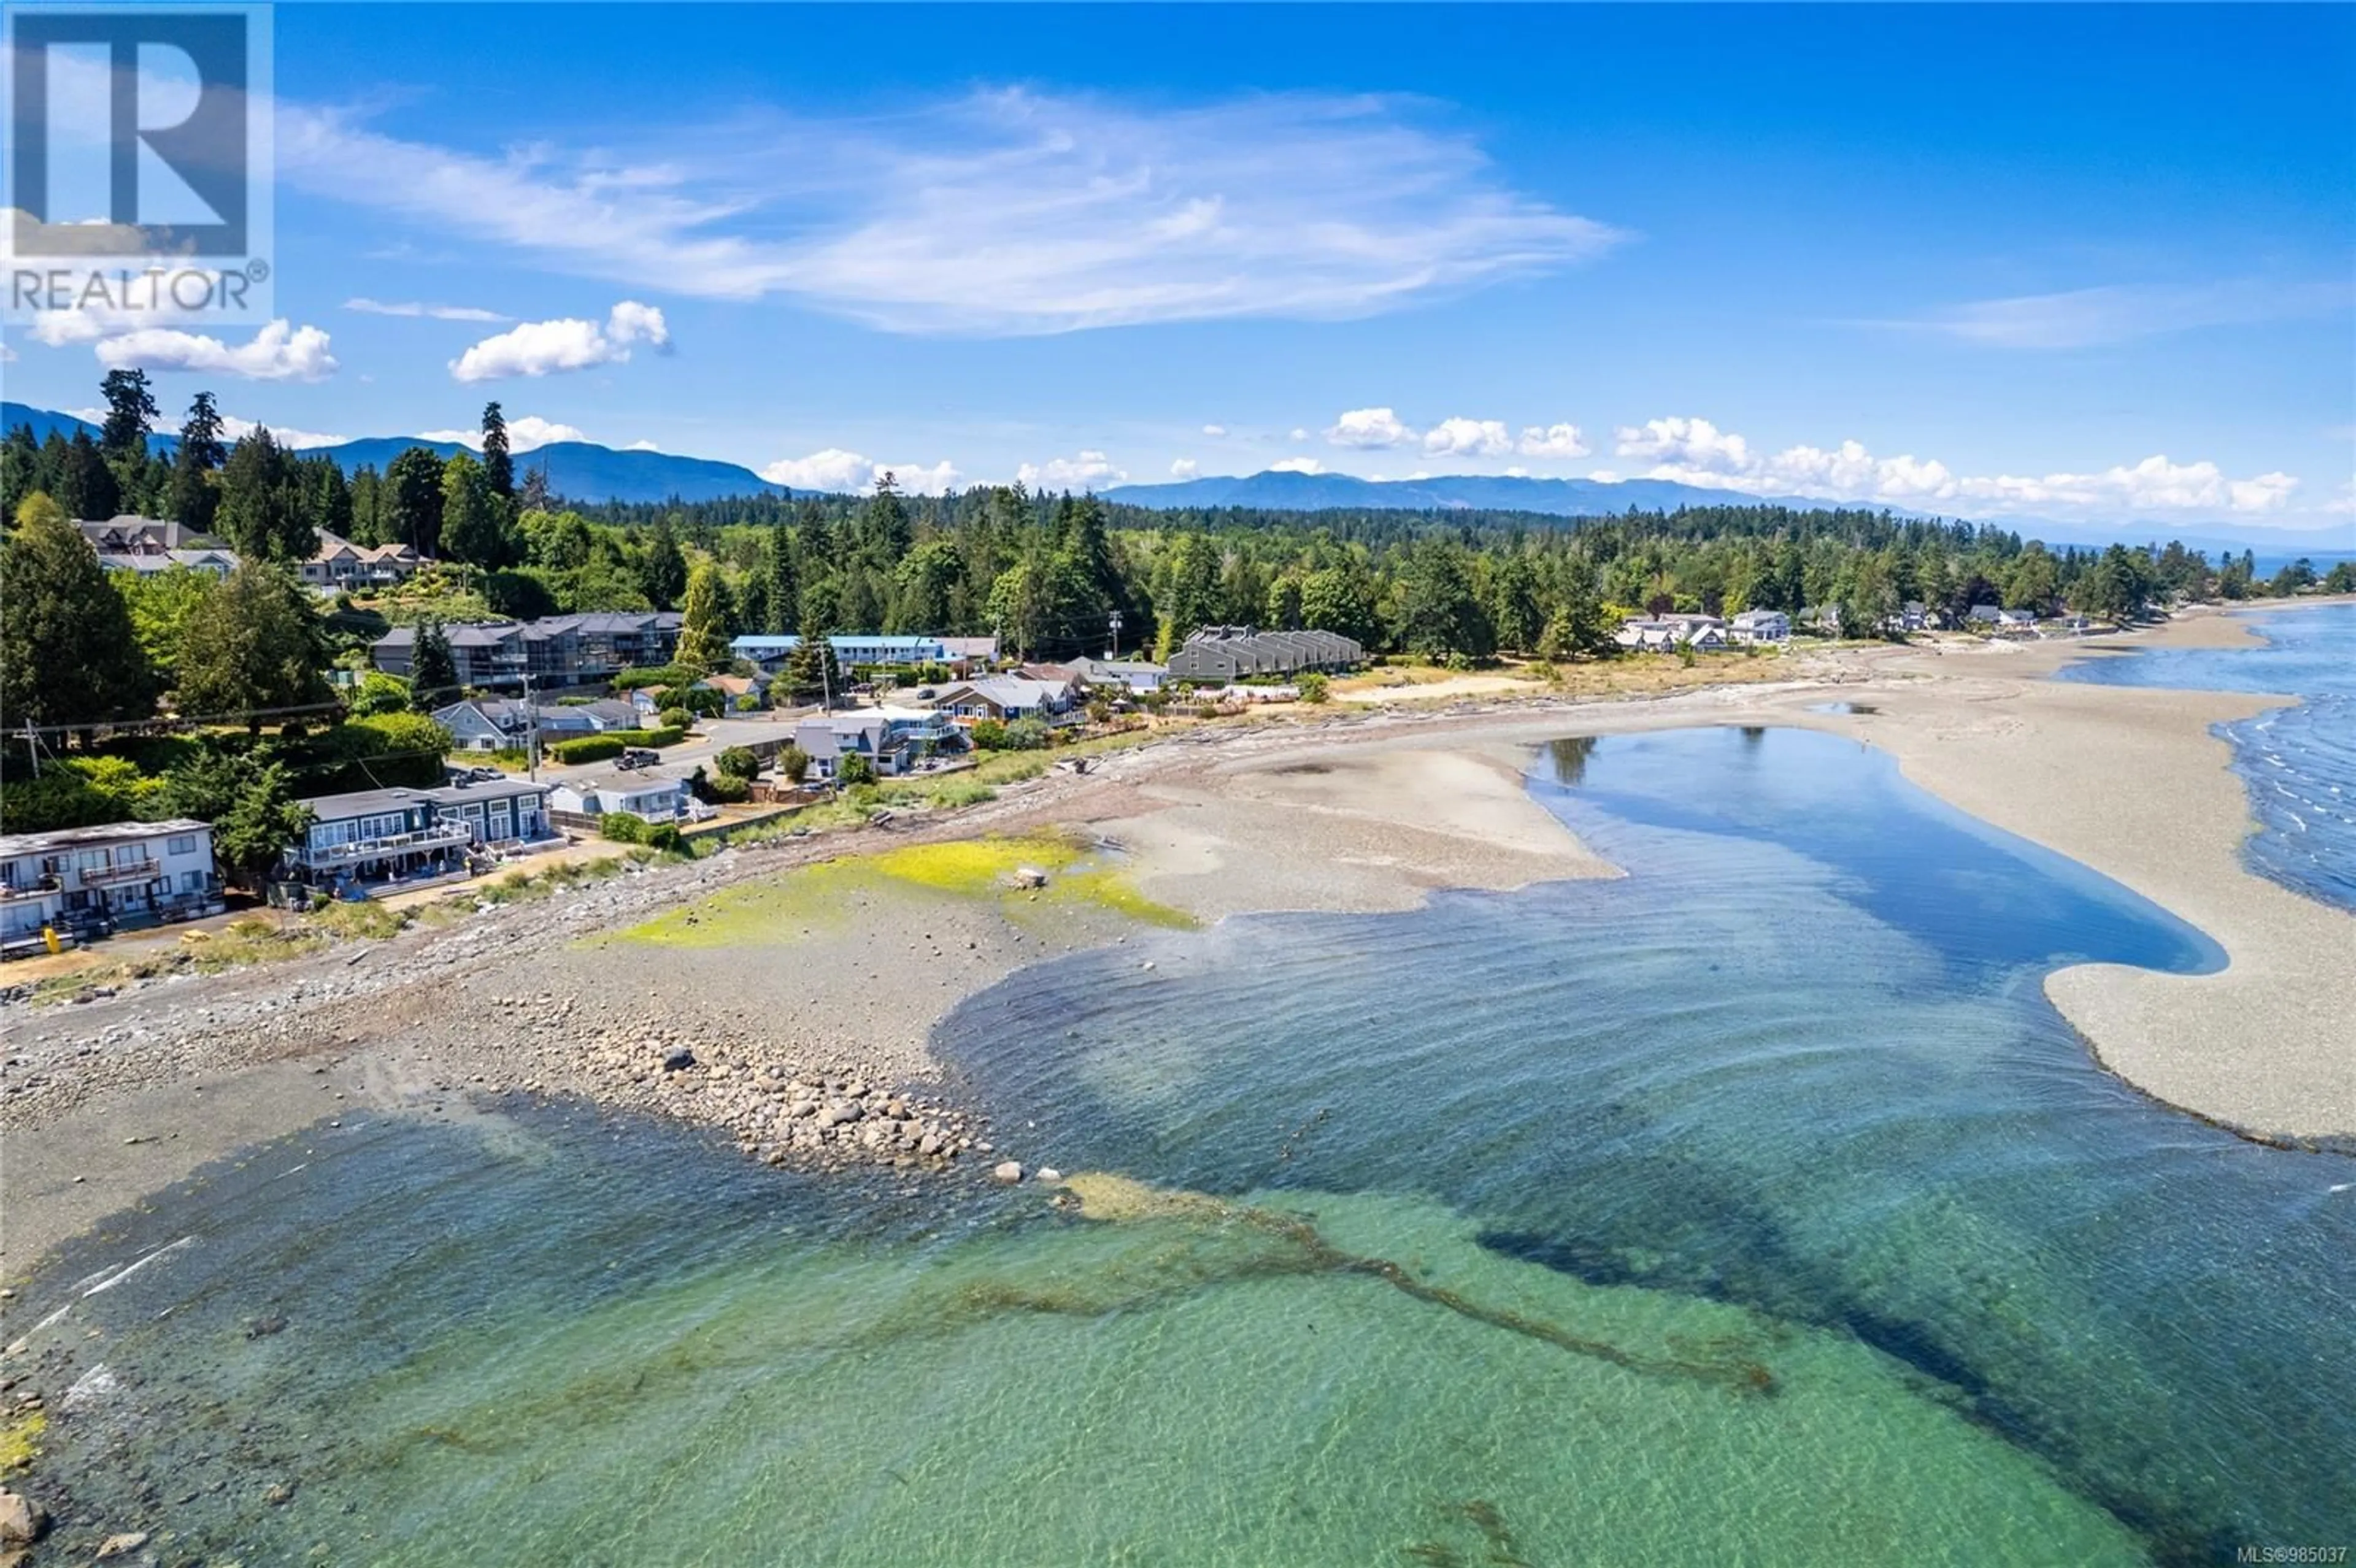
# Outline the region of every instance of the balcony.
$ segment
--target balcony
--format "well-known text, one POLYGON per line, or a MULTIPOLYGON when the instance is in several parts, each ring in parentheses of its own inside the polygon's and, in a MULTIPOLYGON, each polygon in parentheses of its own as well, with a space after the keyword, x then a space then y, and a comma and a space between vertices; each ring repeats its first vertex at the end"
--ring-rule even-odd
POLYGON ((0 902, 26 899, 37 898, 60 891, 60 880, 55 875, 45 874, 25 881, 0 881, 0 902))
POLYGON ((86 889, 149 882, 165 874, 158 861, 149 856, 104 866, 78 869, 75 874, 75 885, 86 889))
POLYGON ((473 827, 463 821, 441 822, 414 832, 319 847, 306 847, 301 859, 315 869, 362 860, 466 847, 474 839, 473 827))

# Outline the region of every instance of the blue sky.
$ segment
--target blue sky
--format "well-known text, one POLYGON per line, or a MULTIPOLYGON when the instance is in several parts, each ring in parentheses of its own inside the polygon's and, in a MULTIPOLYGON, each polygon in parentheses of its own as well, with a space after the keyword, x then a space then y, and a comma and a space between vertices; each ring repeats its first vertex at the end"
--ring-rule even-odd
POLYGON ((468 426, 489 397, 526 425, 738 461, 799 485, 863 484, 881 463, 927 485, 1012 479, 1094 485, 1298 464, 1376 475, 1462 472, 1650 475, 1973 514, 2350 527, 2356 389, 2350 288, 2356 232, 2356 12, 2345 6, 1565 8, 280 6, 276 12, 278 332, 104 338, 9 330, 8 396, 51 407, 87 408, 105 363, 150 365, 174 413, 204 385, 235 415, 319 436, 415 433, 468 426))

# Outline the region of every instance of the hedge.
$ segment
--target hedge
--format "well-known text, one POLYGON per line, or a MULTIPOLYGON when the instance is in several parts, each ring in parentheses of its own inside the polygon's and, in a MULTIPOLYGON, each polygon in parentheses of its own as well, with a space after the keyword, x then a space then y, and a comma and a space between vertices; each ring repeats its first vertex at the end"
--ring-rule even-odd
POLYGON ((676 726, 651 730, 618 731, 552 743, 549 750, 558 762, 567 763, 595 762, 617 757, 626 749, 659 749, 677 744, 684 739, 685 731, 676 726))
POLYGON ((646 819, 634 814, 617 811, 604 814, 600 819, 600 830, 603 837, 609 840, 625 843, 643 843, 649 825, 646 819))

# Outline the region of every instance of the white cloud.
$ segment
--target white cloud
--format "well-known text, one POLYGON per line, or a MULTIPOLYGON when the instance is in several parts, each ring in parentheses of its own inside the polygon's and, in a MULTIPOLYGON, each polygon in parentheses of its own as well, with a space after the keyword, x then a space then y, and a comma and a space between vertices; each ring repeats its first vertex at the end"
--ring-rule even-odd
POLYGON ((2056 510, 2112 515, 2146 511, 2261 514, 2283 510, 2300 482, 2287 474, 2273 472, 2244 479, 2229 478, 2215 463, 2176 464, 2163 454, 2092 473, 2053 473, 2037 476, 1959 475, 1939 461, 1909 453, 1879 458, 1854 439, 1829 449, 1800 444, 1769 455, 1703 419, 1670 418, 1617 430, 1616 453, 1652 463, 1644 476, 1760 495, 1782 495, 1929 509, 1938 507, 1992 512, 2056 510))
POLYGON ((1520 455, 1557 459, 1570 459, 1588 455, 1590 450, 1580 427, 1568 423, 1558 423, 1548 426, 1526 426, 1522 432, 1516 449, 1520 455))
POLYGON ((1399 420, 1390 407, 1379 407, 1346 411, 1323 432, 1327 441, 1336 446, 1365 450, 1397 447, 1410 444, 1418 439, 1418 433, 1399 420))
POLYGON ((1271 471, 1298 473, 1313 475, 1324 472, 1323 464, 1320 460, 1310 456, 1295 456, 1277 462, 1271 465, 1271 471))
POLYGON ((1423 447, 1428 454, 1454 457, 1498 455, 1511 451, 1514 445, 1506 426, 1501 421, 1454 417, 1443 421, 1424 433, 1423 447))
POLYGON ((0 341, 0 363, 12 363, 17 360, 18 355, 12 346, 0 341))
POLYGON ((1710 472, 1735 474, 1745 471, 1753 460, 1743 437, 1721 432, 1710 421, 1701 419, 1672 418, 1651 421, 1642 427, 1618 429, 1615 453, 1710 472))
POLYGON ((1915 321, 1882 324, 1919 328, 1995 347, 2049 349, 2099 346, 2196 328, 2311 318, 2347 310, 2352 295, 2347 281, 2297 282, 2265 279, 2236 279, 2193 285, 2115 285, 1974 302, 1950 307, 1915 321))
POLYGON ((1075 458, 1055 458, 1043 464, 1023 464, 1017 470, 1017 480, 1027 488, 1053 491, 1093 489, 1106 480, 1125 481, 1129 475, 1110 463, 1102 451, 1084 450, 1075 458))
MULTIPOLYGON (((551 443, 590 440, 580 428, 529 414, 507 419, 506 422, 511 453, 519 454, 551 443)), ((482 432, 478 428, 419 432, 416 439, 437 442, 453 442, 480 452, 483 445, 482 432)))
POLYGON ((829 448, 801 459, 776 461, 760 470, 762 478, 794 489, 853 494, 871 485, 876 464, 862 454, 837 448, 829 448))
MULTIPOLYGON (((273 442, 285 449, 306 449, 339 445, 354 439, 347 435, 309 432, 279 424, 268 424, 273 442)), ((220 420, 223 436, 231 443, 251 433, 266 421, 254 421, 224 413, 220 420)), ((94 411, 102 421, 104 411, 94 411)))
POLYGON ((929 465, 911 464, 880 464, 876 465, 878 475, 889 472, 893 476, 898 489, 905 493, 922 495, 937 495, 960 487, 963 474, 948 461, 944 460, 929 465))
POLYGON ((1183 458, 1173 460, 1170 467, 1171 475, 1181 481, 1191 480, 1198 476, 1199 465, 1195 460, 1183 458))
POLYGON ((644 439, 632 442, 617 450, 654 452, 662 450, 657 443, 644 439))
POLYGON ((455 380, 466 382, 520 376, 536 377, 628 361, 633 346, 643 342, 659 350, 669 347, 669 336, 660 309, 626 300, 616 304, 604 324, 574 317, 526 323, 472 345, 450 368, 455 380))
POLYGON ((1202 434, 1212 439, 1223 439, 1228 432, 1226 427, 1215 423, 1202 426, 1202 434))
POLYGON ((784 295, 895 332, 1019 335, 1170 321, 1260 316, 1333 319, 1367 315, 1500 280, 1551 272, 1604 252, 1627 236, 1511 188, 1472 139, 1433 123, 1438 112, 1420 101, 1368 94, 1261 93, 1189 107, 1123 104, 1109 98, 990 89, 906 112, 816 121, 755 109, 718 125, 634 122, 628 155, 538 147, 488 155, 384 135, 347 112, 283 103, 275 115, 278 176, 291 187, 429 229, 440 241, 467 237, 511 248, 577 274, 634 283, 654 277, 680 294, 743 300, 784 295))
POLYGON ((330 335, 314 326, 294 327, 283 317, 262 328, 250 342, 230 347, 218 337, 164 327, 145 327, 99 339, 93 348, 100 362, 111 368, 137 367, 152 370, 225 374, 252 379, 316 381, 334 374, 339 364, 329 351, 330 335))
POLYGON ((512 317, 487 309, 417 302, 386 303, 364 297, 354 297, 344 302, 343 308, 348 311, 394 317, 481 323, 509 322, 512 317))
POLYGON ((1295 427, 1290 432, 1289 439, 1294 442, 1300 442, 1309 440, 1310 432, 1306 428, 1295 427))
POLYGON ((931 495, 958 487, 964 476, 947 460, 931 464, 878 463, 860 453, 830 447, 804 458, 775 461, 759 471, 763 478, 798 491, 861 494, 871 490, 884 473, 891 473, 898 488, 906 493, 931 495))

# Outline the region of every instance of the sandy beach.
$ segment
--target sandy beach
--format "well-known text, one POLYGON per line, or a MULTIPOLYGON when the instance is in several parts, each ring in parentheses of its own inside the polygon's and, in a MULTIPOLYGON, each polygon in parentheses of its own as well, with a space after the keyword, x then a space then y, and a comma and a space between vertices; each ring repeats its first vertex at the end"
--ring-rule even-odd
MULTIPOLYGON (((1909 778, 1966 812, 2093 867, 2201 927, 2227 949, 2229 967, 2200 977, 2090 965, 2051 976, 2047 991, 2104 1065, 2160 1100, 2254 1136, 2284 1141, 2356 1138, 2356 919, 2254 876, 2240 862, 2250 814, 2214 725, 2282 699, 2053 682, 2052 669, 2106 643, 1843 650, 1787 659, 1790 677, 1602 703, 1529 695, 1293 712, 1108 755, 1085 775, 1054 773, 981 805, 896 827, 823 836, 633 872, 554 899, 482 909, 450 925, 210 977, 157 981, 88 1005, 10 1008, 0 1143, 0 1265, 14 1278, 65 1237, 236 1148, 345 1114, 466 1115, 470 1095, 497 1091, 585 1094, 619 1107, 702 1120, 753 1154, 787 1146, 834 1160, 835 1144, 796 1146, 763 1094, 826 1097, 854 1083, 910 1100, 905 1138, 844 1151, 914 1165, 920 1127, 977 1153, 990 1145, 974 1108, 942 1104, 926 1038, 957 1002, 1027 965, 1138 930, 1132 904, 863 877, 820 915, 768 891, 839 857, 996 835, 1061 834, 1108 846, 1127 889, 1200 921, 1263 910, 1399 911, 1446 887, 1506 890, 1546 880, 1615 875, 1524 791, 1530 746, 1553 738, 1698 724, 1788 724, 1843 733, 1891 752, 1909 778), (685 1042, 701 1058, 693 1074, 664 1073, 657 1059, 685 1042), (1872 712, 1818 711, 1836 695, 1872 712)), ((2116 644, 2227 646, 2250 635, 2235 617, 2199 613, 2116 644)))

